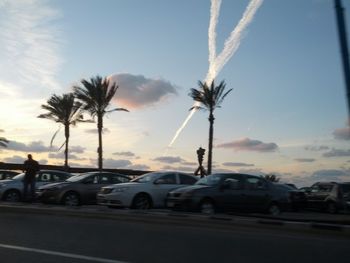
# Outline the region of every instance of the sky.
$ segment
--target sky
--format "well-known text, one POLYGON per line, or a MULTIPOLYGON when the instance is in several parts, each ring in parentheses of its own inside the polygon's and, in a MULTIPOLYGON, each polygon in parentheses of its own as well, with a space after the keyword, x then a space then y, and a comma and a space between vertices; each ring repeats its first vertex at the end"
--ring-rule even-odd
MULTIPOLYGON (((0 136, 9 139, 8 148, 0 148, 0 162, 22 163, 29 152, 42 164, 64 165, 63 150, 57 150, 65 140, 62 129, 50 148, 51 137, 59 127, 57 123, 36 117, 45 112, 41 107, 53 94, 61 95, 72 91, 73 85, 81 85, 80 81, 99 75, 114 80, 119 87, 111 107, 125 107, 131 112, 114 112, 105 117, 103 140, 104 168, 151 170, 179 170, 192 173, 197 167, 196 150, 200 147, 207 149, 209 128, 208 111, 199 111, 194 114, 172 145, 168 147, 175 134, 188 115, 194 101, 188 94, 191 88, 198 88, 198 81, 206 78, 209 67, 208 34, 211 5, 210 0, 102 0, 0 0, 0 136)), ((233 89, 219 108, 215 110, 213 161, 213 172, 241 172, 260 175, 274 173, 284 181, 304 186, 323 180, 350 181, 349 121, 336 23, 334 4, 333 0, 264 0, 242 34, 240 45, 215 78, 216 82, 225 81, 227 89, 233 89)), ((69 165, 73 167, 97 167, 97 153, 98 139, 96 123, 81 123, 71 128, 69 165)), ((216 54, 222 51, 226 40, 241 18, 250 0, 222 0, 216 28, 216 54)), ((350 28, 350 1, 343 1, 349 32, 350 28)))

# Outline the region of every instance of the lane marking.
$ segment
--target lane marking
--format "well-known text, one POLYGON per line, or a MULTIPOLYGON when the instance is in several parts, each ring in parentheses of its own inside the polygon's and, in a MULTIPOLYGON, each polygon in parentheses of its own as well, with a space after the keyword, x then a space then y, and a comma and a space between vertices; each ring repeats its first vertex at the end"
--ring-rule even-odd
POLYGON ((103 258, 96 257, 92 257, 83 255, 53 251, 40 249, 18 246, 3 244, 0 243, 0 247, 2 248, 18 250, 30 252, 39 253, 44 254, 57 256, 71 258, 80 259, 88 261, 98 262, 105 263, 126 263, 125 261, 121 261, 103 258))

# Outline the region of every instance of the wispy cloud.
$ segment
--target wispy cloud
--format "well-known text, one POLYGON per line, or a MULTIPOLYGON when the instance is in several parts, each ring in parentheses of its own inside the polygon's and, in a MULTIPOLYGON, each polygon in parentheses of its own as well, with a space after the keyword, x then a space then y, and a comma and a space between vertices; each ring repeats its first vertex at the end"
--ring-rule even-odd
POLYGON ((333 148, 333 149, 329 151, 324 153, 323 156, 324 157, 328 157, 326 158, 333 157, 349 157, 350 155, 350 150, 336 149, 333 148))
POLYGON ((313 162, 316 160, 312 158, 297 158, 293 160, 296 160, 294 161, 305 163, 309 162, 313 162))
POLYGON ((58 84, 56 80, 56 76, 63 61, 59 55, 59 49, 61 42, 60 32, 55 26, 53 22, 60 17, 60 12, 49 6, 48 1, 42 0, 13 0, 9 1, 3 0, 0 4, 2 11, 0 21, 0 43, 3 48, 0 52, 0 57, 2 61, 0 68, 2 72, 2 80, 9 83, 16 82, 18 86, 28 87, 28 84, 45 89, 54 89, 58 88, 58 84))

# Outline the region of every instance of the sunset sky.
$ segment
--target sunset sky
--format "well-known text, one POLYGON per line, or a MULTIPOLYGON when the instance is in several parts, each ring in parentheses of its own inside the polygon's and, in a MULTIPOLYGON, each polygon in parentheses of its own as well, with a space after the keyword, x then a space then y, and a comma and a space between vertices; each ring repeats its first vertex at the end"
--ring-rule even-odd
MULTIPOLYGON (((63 131, 54 141, 54 147, 50 148, 50 141, 59 124, 36 117, 45 112, 40 107, 53 94, 61 95, 71 91, 73 85, 80 85, 80 80, 96 76, 112 77, 119 87, 111 107, 127 107, 131 112, 113 112, 104 119, 104 167, 149 170, 167 169, 193 172, 197 167, 196 151, 199 147, 208 148, 208 112, 196 112, 171 147, 167 147, 175 133, 187 117, 194 102, 188 95, 190 89, 198 87, 198 80, 204 80, 208 71, 208 32, 211 0, 46 0, 0 0, 0 136, 10 140, 8 147, 0 149, 0 162, 22 163, 29 152, 42 164, 64 165, 63 150, 56 151, 64 141, 63 131)), ((216 81, 225 80, 227 87, 234 89, 215 113, 213 160, 214 172, 231 171, 259 174, 275 173, 284 181, 303 186, 319 180, 350 180, 350 155, 347 107, 333 0, 265 0, 244 32, 243 38, 237 51, 218 74, 216 81)), ((97 151, 98 139, 95 123, 83 123, 71 128, 69 166, 97 167, 97 151)), ((216 52, 220 53, 226 40, 241 18, 249 0, 222 0, 216 32, 216 52)), ((347 28, 350 33, 350 1, 343 1, 347 18, 347 28)))

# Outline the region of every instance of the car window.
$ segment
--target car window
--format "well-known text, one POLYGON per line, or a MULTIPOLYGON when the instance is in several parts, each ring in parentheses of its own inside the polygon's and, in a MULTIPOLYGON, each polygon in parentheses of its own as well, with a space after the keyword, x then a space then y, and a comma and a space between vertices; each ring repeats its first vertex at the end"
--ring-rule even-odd
POLYGON ((319 192, 323 193, 330 192, 332 190, 333 186, 334 185, 326 184, 320 184, 312 186, 312 190, 311 191, 315 193, 315 192, 319 192))
POLYGON ((114 184, 129 182, 130 181, 126 178, 122 176, 116 175, 112 175, 111 178, 111 183, 114 184))
POLYGON ((180 182, 180 184, 189 185, 193 185, 197 181, 195 177, 194 179, 194 177, 182 174, 179 174, 180 182))
POLYGON ((227 178, 224 180, 224 184, 229 186, 227 187, 232 190, 237 190, 242 189, 242 180, 241 180, 238 178, 227 178))
POLYGON ((40 174, 39 175, 37 180, 43 182, 49 182, 50 180, 50 173, 46 173, 44 172, 40 174))
POLYGON ((99 177, 100 181, 99 179, 99 183, 104 184, 106 184, 110 183, 110 175, 108 174, 100 174, 99 177))
POLYGON ((250 177, 246 179, 247 184, 247 188, 249 189, 256 190, 261 190, 266 189, 266 182, 263 180, 259 178, 254 177, 250 177))
POLYGON ((51 181, 56 182, 65 180, 67 177, 67 175, 63 173, 52 173, 51 176, 51 181))
POLYGON ((84 183, 87 184, 98 184, 99 182, 99 180, 98 175, 92 175, 88 177, 83 180, 84 183))
POLYGON ((162 176, 155 181, 156 184, 176 184, 176 178, 175 174, 167 174, 163 176, 162 176))

